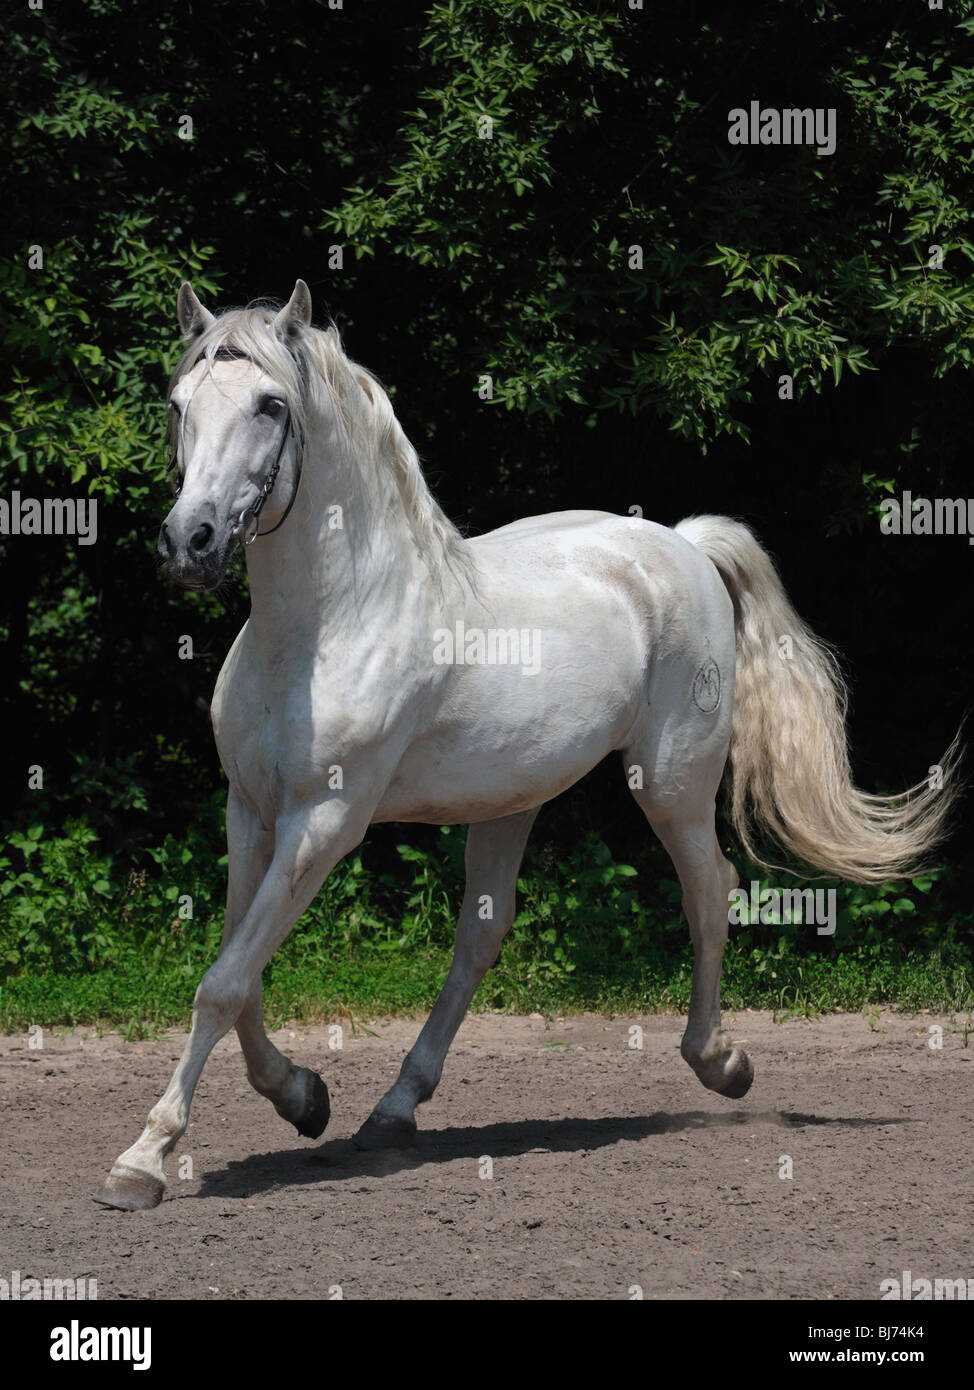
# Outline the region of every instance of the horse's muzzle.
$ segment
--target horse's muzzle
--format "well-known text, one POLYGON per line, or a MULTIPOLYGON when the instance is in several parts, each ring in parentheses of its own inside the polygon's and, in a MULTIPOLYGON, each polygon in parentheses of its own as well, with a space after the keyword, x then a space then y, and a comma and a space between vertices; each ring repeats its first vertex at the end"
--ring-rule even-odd
POLYGON ((186 588, 211 589, 217 587, 225 575, 232 538, 221 538, 209 522, 200 523, 191 530, 181 527, 171 513, 160 529, 158 551, 163 563, 163 571, 177 583, 186 588))

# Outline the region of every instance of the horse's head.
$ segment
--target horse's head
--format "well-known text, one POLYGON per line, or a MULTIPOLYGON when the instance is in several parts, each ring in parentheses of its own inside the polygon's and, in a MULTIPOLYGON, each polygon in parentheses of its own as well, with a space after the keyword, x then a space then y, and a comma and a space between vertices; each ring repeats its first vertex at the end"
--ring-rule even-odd
POLYGON ((298 279, 288 304, 279 311, 251 310, 227 313, 217 319, 203 307, 188 282, 180 287, 177 304, 179 324, 189 345, 174 372, 169 392, 169 432, 178 498, 162 525, 158 547, 166 572, 185 588, 213 589, 222 582, 233 547, 276 529, 286 516, 300 480, 300 432, 302 359, 298 339, 311 320, 311 298, 306 284, 298 279))

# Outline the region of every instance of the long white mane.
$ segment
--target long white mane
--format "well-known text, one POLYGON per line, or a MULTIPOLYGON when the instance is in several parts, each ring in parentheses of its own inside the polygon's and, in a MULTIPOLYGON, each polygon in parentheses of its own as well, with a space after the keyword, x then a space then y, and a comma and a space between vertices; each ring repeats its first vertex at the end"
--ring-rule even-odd
POLYGON ((300 450, 305 448, 316 415, 324 408, 335 419, 347 445, 385 471, 398 488, 405 518, 432 576, 438 580, 444 566, 472 585, 477 571, 465 539, 436 502, 423 477, 418 455, 399 423, 387 394, 375 374, 346 356, 337 327, 305 327, 286 343, 272 327, 278 306, 263 302, 252 306, 227 310, 189 344, 177 363, 170 380, 167 400, 177 383, 203 356, 212 361, 221 349, 244 354, 281 387, 290 410, 300 450))

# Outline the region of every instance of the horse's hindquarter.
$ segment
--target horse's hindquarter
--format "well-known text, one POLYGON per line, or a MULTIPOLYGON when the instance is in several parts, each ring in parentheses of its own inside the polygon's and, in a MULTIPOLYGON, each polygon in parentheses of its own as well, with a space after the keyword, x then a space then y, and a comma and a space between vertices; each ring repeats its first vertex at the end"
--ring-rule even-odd
POLYGON ((372 818, 458 823, 488 819, 537 806, 573 784, 612 750, 626 747, 632 731, 653 716, 654 687, 685 690, 686 723, 694 738, 697 722, 710 726, 714 718, 692 704, 693 676, 714 652, 731 682, 733 678, 733 625, 729 599, 711 563, 675 532, 644 521, 597 513, 569 513, 528 519, 471 542, 481 575, 475 600, 468 597, 430 637, 430 660, 443 664, 445 679, 432 721, 417 730, 372 818))

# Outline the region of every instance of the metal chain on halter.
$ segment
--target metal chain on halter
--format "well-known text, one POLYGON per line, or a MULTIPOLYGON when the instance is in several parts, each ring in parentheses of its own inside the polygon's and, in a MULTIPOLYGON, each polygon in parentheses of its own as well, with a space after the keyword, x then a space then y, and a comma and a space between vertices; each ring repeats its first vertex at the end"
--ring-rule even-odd
POLYGON ((234 531, 244 546, 249 546, 257 537, 271 535, 283 524, 290 512, 297 494, 301 469, 300 460, 297 461, 297 475, 291 497, 283 514, 277 523, 267 532, 259 532, 259 518, 265 504, 273 491, 280 469, 281 459, 285 445, 293 433, 290 408, 285 411, 285 422, 276 458, 255 502, 241 512, 234 531))

